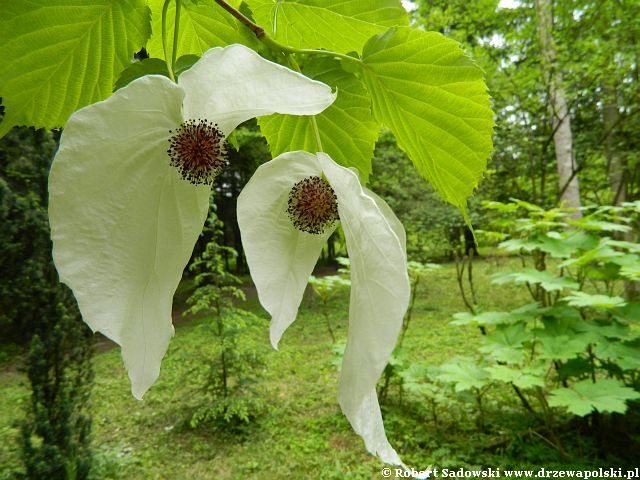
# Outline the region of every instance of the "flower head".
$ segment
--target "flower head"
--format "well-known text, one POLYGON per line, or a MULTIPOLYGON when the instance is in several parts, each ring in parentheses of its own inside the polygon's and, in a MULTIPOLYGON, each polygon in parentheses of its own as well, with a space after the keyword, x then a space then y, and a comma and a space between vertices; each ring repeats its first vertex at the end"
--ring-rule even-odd
POLYGON ((131 380, 133 395, 139 399, 158 377, 161 362, 173 332, 171 317, 172 298, 207 216, 212 180, 227 162, 224 138, 241 122, 256 116, 280 113, 308 115, 317 114, 332 103, 335 97, 329 87, 262 58, 243 45, 208 50, 189 70, 181 74, 177 84, 162 76, 152 75, 140 78, 114 93, 109 99, 83 108, 72 115, 64 129, 59 150, 52 165, 49 184, 49 212, 53 243, 53 256, 61 280, 72 288, 84 319, 94 331, 99 331, 119 344, 131 380))
POLYGON ((191 119, 184 122, 175 132, 171 130, 170 147, 167 151, 171 159, 171 165, 177 168, 184 179, 194 184, 211 184, 216 177, 228 163, 226 146, 224 136, 216 125, 206 120, 195 120, 191 119))
POLYGON ((262 305, 272 316, 270 331, 272 344, 276 347, 284 331, 295 319, 307 283, 325 242, 335 228, 327 224, 339 218, 345 237, 351 263, 351 291, 348 340, 344 356, 339 387, 339 401, 342 409, 356 432, 362 436, 369 451, 388 463, 401 464, 400 460, 386 439, 375 387, 394 347, 409 300, 409 283, 406 264, 405 233, 402 225, 386 203, 376 195, 362 186, 355 172, 338 165, 324 153, 312 154, 300 151, 286 153, 259 167, 238 198, 238 220, 248 264, 262 305))
POLYGON ((339 218, 337 203, 337 198, 333 189, 327 181, 317 176, 310 176, 294 184, 289 195, 287 212, 294 226, 299 230, 314 234, 320 234, 332 226, 339 218))

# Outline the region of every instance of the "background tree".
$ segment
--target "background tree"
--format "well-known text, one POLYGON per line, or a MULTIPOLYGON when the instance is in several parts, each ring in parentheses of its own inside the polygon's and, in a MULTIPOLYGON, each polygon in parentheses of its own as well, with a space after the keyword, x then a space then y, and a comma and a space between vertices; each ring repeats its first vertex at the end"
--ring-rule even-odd
MULTIPOLYGON (((559 182, 560 202, 570 208, 578 209, 581 205, 578 172, 573 151, 573 140, 571 126, 571 115, 566 94, 562 83, 563 79, 558 66, 556 51, 556 44, 553 34, 554 28, 552 0, 536 0, 536 20, 541 49, 542 65, 546 86, 548 91, 552 133, 554 143, 559 182)), ((577 210, 571 215, 575 218, 581 217, 581 213, 577 210)))
POLYGON ((574 171, 579 172, 582 205, 605 204, 638 198, 638 142, 640 126, 636 104, 639 93, 637 40, 640 36, 639 4, 628 0, 607 0, 595 3, 581 0, 550 3, 546 0, 502 2, 495 0, 469 3, 463 1, 417 0, 412 20, 428 29, 440 31, 461 41, 485 71, 496 114, 495 147, 485 181, 480 186, 480 194, 495 200, 507 200, 511 196, 549 207, 557 205, 561 199, 554 185, 564 187, 574 171), (571 121, 572 166, 568 177, 562 180, 556 155, 563 150, 556 145, 561 117, 571 121), (553 98, 551 86, 553 82, 562 89, 567 115, 560 115, 558 106, 550 109, 553 98), (538 25, 543 18, 540 14, 546 15, 542 26, 553 27, 542 32, 538 25), (554 49, 543 55, 545 45, 554 49), (553 25, 548 17, 552 7, 553 25), (540 42, 543 32, 547 41, 540 42))
POLYGON ((15 129, 0 142, 0 249, 0 325, 3 333, 1 341, 30 346, 26 357, 26 371, 32 393, 25 409, 25 419, 21 425, 21 450, 26 477, 32 479, 86 479, 91 467, 90 437, 91 421, 88 409, 93 373, 91 359, 93 351, 92 334, 81 319, 71 292, 60 284, 51 259, 51 245, 47 215, 47 181, 49 166, 57 144, 52 135, 41 130, 15 129))

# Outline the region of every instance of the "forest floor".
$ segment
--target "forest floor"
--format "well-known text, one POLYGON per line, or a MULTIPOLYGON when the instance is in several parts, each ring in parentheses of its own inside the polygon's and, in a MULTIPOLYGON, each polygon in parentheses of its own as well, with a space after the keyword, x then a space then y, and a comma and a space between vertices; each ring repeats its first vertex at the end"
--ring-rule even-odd
MULTIPOLYGON (((264 326, 252 341, 265 355, 266 366, 257 388, 266 405, 266 410, 248 425, 231 432, 204 424, 191 429, 187 418, 200 397, 196 386, 190 381, 194 364, 203 360, 206 343, 214 340, 203 326, 210 320, 205 316, 177 322, 176 332, 163 363, 160 379, 140 402, 132 397, 118 348, 99 348, 95 358, 95 383, 92 396, 94 463, 94 479, 308 479, 380 479, 382 464, 368 453, 341 413, 336 400, 340 361, 318 308, 306 294, 297 320, 285 333, 277 352, 269 346, 267 316, 252 294, 242 307, 264 318, 264 326)), ((468 406, 446 408, 434 415, 424 399, 403 395, 392 385, 382 406, 388 438, 408 465, 420 470, 430 465, 453 468, 546 467, 559 464, 557 452, 534 434, 517 404, 487 402, 483 428, 478 428, 472 400, 468 406)), ((481 339, 477 328, 450 326, 452 315, 465 309, 457 287, 454 264, 446 264, 427 275, 420 287, 412 321, 403 346, 409 360, 438 365, 458 355, 473 354, 481 339)), ((17 425, 29 399, 25 376, 12 362, 0 368, 0 480, 8 479, 19 466, 17 425)), ((524 288, 491 288, 490 275, 519 267, 518 259, 494 257, 476 260, 474 270, 477 298, 486 310, 509 309, 529 302, 524 288)), ((331 316, 339 343, 347 338, 348 292, 344 292, 331 303, 331 316)), ((585 458, 573 457, 574 465, 592 464, 585 458)))

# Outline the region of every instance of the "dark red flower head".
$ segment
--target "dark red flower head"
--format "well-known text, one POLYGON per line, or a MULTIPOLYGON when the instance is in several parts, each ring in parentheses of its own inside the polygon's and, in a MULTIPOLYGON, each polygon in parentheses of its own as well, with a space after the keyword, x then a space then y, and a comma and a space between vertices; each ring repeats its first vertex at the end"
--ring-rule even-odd
POLYGON ((310 176, 294 184, 289 195, 287 212, 294 226, 299 230, 313 234, 322 234, 339 219, 337 198, 333 189, 327 181, 317 176, 310 176))
POLYGON ((167 151, 171 160, 171 165, 176 167, 184 179, 196 185, 201 184, 211 184, 216 177, 228 163, 226 143, 222 133, 216 125, 206 120, 187 120, 177 130, 172 131, 173 135, 169 140, 171 146, 167 151))

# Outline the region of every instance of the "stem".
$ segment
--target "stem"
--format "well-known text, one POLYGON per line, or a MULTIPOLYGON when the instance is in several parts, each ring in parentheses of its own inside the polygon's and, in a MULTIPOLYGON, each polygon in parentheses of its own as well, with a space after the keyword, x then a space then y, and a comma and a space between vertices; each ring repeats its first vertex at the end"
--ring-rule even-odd
POLYGON ((319 130, 315 116, 310 116, 310 120, 312 127, 314 131, 317 147, 317 151, 319 152, 323 152, 324 150, 323 149, 319 130))
POLYGON ((546 424, 548 430, 551 437, 552 443, 558 451, 562 460, 567 460, 569 459, 564 449, 560 438, 557 434, 555 428, 555 421, 553 413, 547 402, 542 388, 538 387, 537 388, 536 392, 544 414, 543 418, 546 424))
POLYGON ((286 54, 312 54, 337 58, 361 65, 363 64, 360 59, 336 52, 324 50, 312 49, 300 49, 281 44, 268 35, 264 28, 251 20, 224 0, 214 0, 217 4, 229 13, 241 23, 252 30, 257 39, 262 42, 273 51, 286 54))
POLYGON ((512 386, 516 394, 520 400, 524 408, 531 413, 534 417, 539 418, 537 413, 533 408, 527 399, 523 394, 521 391, 515 384, 511 383, 512 386))
POLYGON ((416 274, 415 280, 413 282, 411 286, 411 293, 409 306, 405 315, 398 342, 396 348, 400 348, 404 340, 405 335, 412 317, 412 312, 414 308, 416 298, 417 288, 421 278, 420 274, 416 274))
POLYGON ((485 416, 484 409, 482 401, 482 397, 483 393, 480 388, 475 390, 477 390, 476 395, 476 400, 478 408, 478 426, 483 432, 485 429, 485 416))
MULTIPOLYGON (((166 20, 168 8, 171 0, 165 0, 162 11, 162 42, 164 57, 170 79, 175 82, 175 77, 173 71, 172 64, 169 58, 167 45, 166 24, 166 20)), ((177 4, 181 1, 177 0, 177 4)), ((174 51, 175 49, 175 41, 174 43, 174 51)))
POLYGON ((478 304, 474 285, 473 276, 473 265, 474 253, 473 249, 470 249, 467 255, 468 257, 468 264, 467 269, 468 277, 468 281, 471 293, 472 301, 474 305, 478 304))
POLYGON ((325 302, 323 310, 324 310, 323 315, 324 316, 326 325, 331 338, 332 344, 335 344, 336 340, 331 324, 330 315, 328 311, 328 306, 326 302, 325 302))
POLYGON ((456 271, 456 277, 459 289, 463 302, 472 315, 476 314, 474 307, 470 304, 466 296, 463 281, 464 277, 465 263, 466 257, 461 258, 457 250, 454 252, 454 256, 456 271))
POLYGON ((173 40, 172 57, 171 61, 172 73, 176 62, 178 46, 179 25, 180 17, 180 13, 182 2, 181 0, 176 0, 176 6, 174 24, 173 40))
POLYGON ((232 6, 223 0, 215 0, 215 2, 233 16, 241 23, 251 29, 257 38, 261 40, 266 33, 265 30, 232 6))
MULTIPOLYGON (((311 123, 312 128, 314 132, 316 143, 317 148, 317 152, 323 152, 323 149, 319 130, 315 116, 308 116, 311 123)), ((287 60, 291 66, 293 70, 297 71, 298 73, 302 73, 298 63, 295 59, 291 54, 286 54, 287 60)))
POLYGON ((260 39, 267 45, 285 53, 292 54, 317 55, 341 59, 360 65, 364 64, 360 59, 347 55, 332 51, 316 49, 299 49, 281 44, 273 39, 265 33, 264 37, 260 39))

